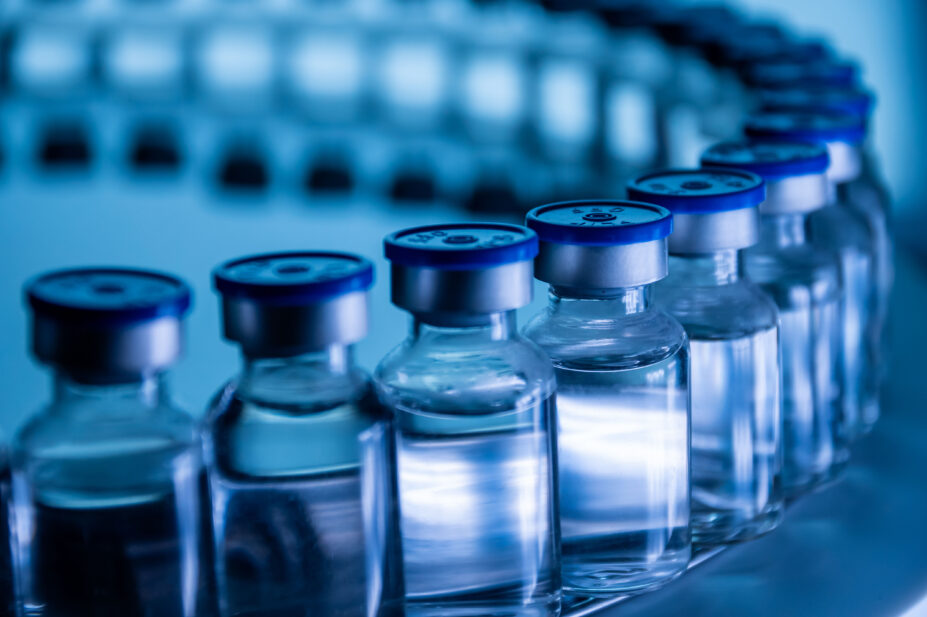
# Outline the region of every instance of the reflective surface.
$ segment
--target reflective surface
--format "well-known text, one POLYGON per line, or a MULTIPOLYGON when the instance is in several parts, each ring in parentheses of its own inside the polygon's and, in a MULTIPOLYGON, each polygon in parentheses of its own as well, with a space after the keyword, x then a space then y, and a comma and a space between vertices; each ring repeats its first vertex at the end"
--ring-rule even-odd
POLYGON ((856 617, 889 616, 919 617, 923 612, 913 609, 927 587, 927 565, 920 555, 927 549, 927 538, 919 524, 927 510, 927 488, 922 481, 923 450, 919 436, 927 427, 920 402, 924 400, 922 371, 913 361, 918 345, 927 344, 927 325, 919 317, 927 298, 927 268, 915 262, 905 250, 896 262, 898 286, 894 294, 895 320, 892 334, 898 367, 893 373, 883 400, 885 414, 871 434, 853 446, 853 462, 840 481, 824 490, 805 496, 788 508, 785 523, 766 537, 747 544, 729 547, 658 593, 624 600, 616 607, 596 613, 605 617, 677 617, 681 605, 694 617, 713 617, 720 615, 770 617, 805 614, 809 610, 818 615, 856 617), (881 593, 872 593, 875 585, 881 593))
MULTIPOLYGON (((375 131, 361 139, 354 128, 313 127, 314 138, 302 141, 304 123, 267 122, 265 117, 238 117, 226 124, 210 112, 177 106, 128 109, 106 100, 83 106, 84 85, 70 76, 83 71, 117 76, 119 98, 154 84, 177 84, 181 38, 155 30, 145 36, 113 32, 113 40, 141 41, 157 60, 145 68, 146 82, 102 50, 102 72, 87 52, 96 33, 44 37, 62 63, 50 83, 79 103, 76 108, 4 97, 0 194, 6 205, 0 236, 16 257, 0 265, 0 293, 16 299, 22 279, 42 269, 75 263, 121 262, 172 269, 192 279, 201 297, 192 322, 190 347, 177 384, 191 408, 200 411, 215 387, 234 370, 234 357, 215 335, 217 314, 204 273, 219 260, 248 251, 306 247, 349 248, 374 255, 382 234, 401 225, 468 217, 439 203, 461 185, 466 202, 493 212, 543 202, 553 183, 544 167, 491 145, 496 135, 523 134, 517 96, 498 96, 518 90, 514 78, 477 79, 482 93, 491 92, 510 103, 494 111, 473 115, 505 119, 499 124, 479 120, 486 146, 463 158, 453 142, 401 132, 388 138, 375 131), (154 111, 169 117, 161 141, 142 135, 135 149, 136 127, 154 111), (225 144, 244 135, 251 138, 254 150, 227 156, 225 144), (79 130, 50 130, 53 119, 77 120, 79 130), (446 171, 449 167, 479 179, 472 187, 446 171), (402 209, 378 200, 391 193, 406 205, 402 209)), ((860 474, 851 466, 848 484, 800 503, 787 530, 746 550, 747 558, 714 566, 704 579, 699 571, 656 596, 633 602, 621 611, 676 614, 682 605, 693 614, 798 614, 811 608, 816 614, 867 615, 898 612, 925 588, 919 520, 923 518, 916 444, 910 439, 919 416, 909 415, 876 428, 874 448, 863 442, 860 474), (834 518, 850 513, 854 521, 834 523, 834 518)), ((314 52, 283 70, 296 75, 300 113, 326 108, 347 117, 357 112, 358 47, 352 37, 310 31, 293 43, 314 52)), ((40 401, 45 381, 22 353, 0 354, 6 399, 2 420, 9 431, 40 401)), ((374 334, 360 349, 364 364, 370 368, 392 344, 404 320, 387 302, 384 285, 375 292, 374 334)), ((258 60, 244 63, 233 89, 270 83, 253 75, 267 69, 266 37, 249 36, 241 47, 258 60)), ((917 99, 895 96, 910 103, 909 113, 892 113, 879 119, 904 130, 879 131, 880 137, 916 141, 917 99)), ((0 303, 0 323, 12 350, 23 337, 26 322, 17 301, 0 303)), ((644 118, 650 89, 631 82, 623 99, 645 104, 616 106, 627 118, 644 118)), ((906 65, 885 61, 892 70, 868 70, 883 94, 887 83, 908 89, 906 65)), ((632 143, 621 151, 648 153, 656 142, 635 124, 617 133, 632 143)), ((892 151, 891 176, 917 179, 918 156, 892 151)), ((833 20, 832 2, 816 7, 801 5, 808 22, 854 24, 864 19, 833 20)), ((910 380, 889 410, 917 408, 924 395, 916 380, 910 380)), ((901 11, 874 7, 861 27, 879 31, 901 11)), ((870 44, 891 59, 890 50, 853 31, 844 48, 870 44)), ((913 317, 897 348, 907 350, 921 339, 913 317)), ((913 360, 891 375, 894 387, 918 365, 913 360)), ((503 61, 481 75, 519 75, 503 61)), ((47 8, 18 0, 8 6, 48 15, 47 8)), ((915 31, 921 20, 904 15, 904 35, 915 31)), ((506 46, 498 52, 517 68, 521 59, 506 46)), ((722 129, 734 116, 712 105, 722 129)), ((500 38, 517 47, 517 26, 500 38)), ((105 2, 91 4, 105 14, 120 4, 105 2)), ((920 288, 924 279, 906 274, 902 280, 920 288)), ((478 96, 473 108, 490 105, 492 97, 478 96)), ((306 11, 325 13, 324 3, 310 3, 306 11)), ((916 181, 905 187, 909 198, 919 190, 916 181)), ((564 176, 576 179, 575 169, 563 164, 564 176)), ((617 71, 638 64, 615 60, 617 71)), ((905 298, 923 307, 924 299, 913 294, 905 298)), ((441 59, 411 65, 441 66, 441 59)), ((42 84, 42 77, 29 79, 29 88, 42 84)), ((65 3, 69 22, 75 3, 65 3)), ((433 55, 436 46, 418 46, 433 55)), ((155 87, 171 95, 170 85, 155 87)), ((918 57, 904 49, 904 59, 918 57)))
POLYGON ((514 314, 496 314, 485 317, 485 324, 456 327, 433 326, 416 320, 412 336, 383 360, 375 373, 379 396, 393 414, 389 467, 395 472, 399 538, 408 615, 423 616, 503 614, 517 616, 556 616, 561 604, 555 467, 556 459, 552 368, 538 349, 515 332, 514 314))
MULTIPOLYGON (((889 344, 888 331, 888 320, 890 316, 890 295, 894 280, 894 243, 890 230, 890 219, 892 215, 886 190, 871 174, 872 170, 864 166, 863 173, 856 179, 837 187, 838 200, 858 212, 865 221, 874 255, 874 277, 876 281, 876 294, 869 325, 865 334, 868 348, 873 350, 874 376, 868 377, 882 384, 888 375, 890 358, 887 352, 889 344)), ((861 435, 872 429, 880 414, 879 401, 870 398, 862 409, 854 434, 861 435)))
POLYGON ((286 358, 248 361, 240 377, 218 395, 206 426, 205 441, 213 499, 219 602, 222 615, 255 615, 302 616, 322 614, 343 617, 358 617, 370 614, 367 609, 358 437, 377 417, 378 409, 366 376, 351 366, 347 349, 336 345, 331 351, 286 358))
POLYGON ((779 309, 782 368, 783 482, 787 496, 796 496, 836 475, 848 457, 841 393, 843 372, 842 357, 842 295, 837 255, 806 243, 806 221, 803 215, 762 216, 760 244, 745 251, 744 259, 746 274, 762 287, 776 303, 779 309))
POLYGON ((200 454, 192 419, 171 407, 156 379, 126 385, 96 386, 74 383, 61 376, 57 383, 55 401, 18 433, 13 445, 16 560, 25 614, 69 617, 88 614, 131 616, 188 616, 212 614, 209 587, 209 553, 200 501, 201 481, 200 454))
POLYGON ((743 275, 739 251, 730 250, 700 255, 670 256, 670 275, 657 285, 657 301, 685 326, 690 342, 691 363, 693 536, 697 543, 712 544, 747 540, 769 531, 781 522, 784 497, 782 487, 782 419, 780 405, 780 362, 778 313, 770 298, 743 275))
POLYGON ((549 305, 526 326, 525 334, 541 346, 553 361, 557 380, 560 500, 564 587, 571 595, 605 595, 643 591, 663 585, 684 571, 691 555, 689 468, 689 360, 685 336, 678 322, 650 303, 651 286, 584 294, 552 290, 549 305))
POLYGON ((877 268, 875 237, 868 232, 864 217, 847 204, 835 203, 810 215, 812 243, 838 253, 840 260, 841 279, 844 295, 841 319, 842 371, 843 433, 849 441, 865 431, 868 424, 864 417, 878 418, 878 391, 880 376, 877 367, 881 338, 878 333, 880 314, 879 293, 885 291, 881 289, 877 268))

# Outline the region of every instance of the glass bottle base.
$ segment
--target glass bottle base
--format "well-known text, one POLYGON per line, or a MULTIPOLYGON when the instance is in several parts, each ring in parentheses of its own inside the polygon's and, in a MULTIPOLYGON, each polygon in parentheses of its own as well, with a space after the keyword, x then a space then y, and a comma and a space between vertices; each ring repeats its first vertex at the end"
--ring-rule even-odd
POLYGON ((746 521, 741 517, 733 513, 721 512, 714 512, 699 514, 693 514, 692 524, 693 536, 693 543, 700 546, 713 546, 738 543, 755 539, 768 533, 777 527, 784 518, 784 503, 780 502, 768 508, 758 515, 746 521))
POLYGON ((691 556, 690 550, 664 554, 659 561, 645 561, 635 562, 623 561, 609 564, 601 563, 584 563, 570 564, 565 558, 563 570, 564 591, 567 595, 591 597, 611 597, 616 595, 635 594, 653 590, 662 587, 685 572, 691 556))
POLYGON ((871 401, 864 406, 859 434, 856 439, 866 436, 871 432, 878 421, 881 414, 880 405, 878 401, 871 401))
POLYGON ((488 616, 521 617, 557 617, 561 614, 562 594, 558 592, 543 599, 539 599, 526 604, 506 602, 504 598, 493 598, 491 594, 480 598, 469 597, 465 599, 444 597, 440 598, 407 598, 405 602, 405 617, 484 617, 488 616))
POLYGON ((838 460, 825 471, 805 478, 803 482, 786 485, 785 489, 786 499, 787 503, 791 503, 808 494, 824 490, 841 480, 849 464, 849 459, 838 460))

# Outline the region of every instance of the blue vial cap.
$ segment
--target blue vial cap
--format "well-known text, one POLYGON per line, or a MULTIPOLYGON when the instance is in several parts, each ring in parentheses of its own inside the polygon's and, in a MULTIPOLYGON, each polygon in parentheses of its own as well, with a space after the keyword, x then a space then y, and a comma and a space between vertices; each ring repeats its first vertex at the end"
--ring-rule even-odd
POLYGON ((522 261, 532 260, 538 254, 538 237, 532 230, 517 225, 484 223, 464 223, 423 226, 411 228, 396 232, 386 237, 384 243, 386 258, 398 265, 412 267, 424 267, 454 270, 482 269, 522 261))
POLYGON ((59 270, 41 275, 26 285, 27 303, 37 315, 65 322, 91 323, 104 326, 129 324, 149 321, 164 317, 181 317, 188 311, 191 304, 191 291, 183 281, 170 275, 143 269, 94 267, 59 270))
POLYGON ((814 38, 809 39, 795 40, 790 42, 788 56, 791 60, 799 62, 816 62, 828 60, 834 55, 833 50, 826 40, 814 38))
POLYGON ((729 169, 659 170, 643 175, 630 182, 627 190, 629 199, 661 205, 674 213, 687 214, 703 214, 756 207, 766 199, 765 183, 761 177, 748 171, 729 169))
POLYGON ((763 62, 755 64, 746 69, 744 76, 746 81, 753 86, 764 87, 811 85, 837 87, 851 87, 857 83, 859 74, 859 66, 851 61, 829 61, 807 62, 797 61, 775 62, 763 62))
POLYGON ((722 142, 711 147, 702 155, 701 164, 705 167, 729 167, 749 171, 769 180, 826 172, 829 162, 826 148, 819 144, 809 142, 763 141, 748 141, 746 142, 722 142))
POLYGON ((722 66, 741 67, 757 62, 773 61, 787 57, 789 52, 788 41, 778 25, 773 23, 765 23, 749 24, 722 32, 715 38, 707 42, 705 46, 705 52, 709 61, 722 66))
POLYGON ((608 246, 639 243, 666 238, 672 231, 672 214, 663 207, 641 202, 615 200, 583 200, 555 203, 534 208, 527 214, 526 225, 537 233, 541 241, 550 243, 598 246, 608 246))
POLYGON ((372 263, 363 257, 347 253, 335 252, 281 252, 256 255, 229 261, 214 269, 213 278, 215 289, 223 295, 276 304, 297 305, 323 301, 352 292, 368 290, 373 285, 374 271, 372 263))
POLYGON ((656 24, 657 31, 664 40, 675 45, 699 46, 711 40, 719 38, 726 31, 741 25, 741 16, 726 5, 699 5, 685 8, 674 7, 660 23, 656 24))
POLYGON ((762 111, 793 111, 834 112, 845 113, 865 117, 869 116, 875 104, 875 97, 870 91, 855 87, 844 88, 840 87, 834 88, 803 87, 788 89, 762 89, 757 92, 762 111))
POLYGON ((792 111, 762 113, 748 118, 745 125, 745 135, 751 138, 795 141, 838 142, 859 143, 866 137, 866 119, 854 115, 834 112, 792 111))
MULTIPOLYGON (((665 15, 673 10, 671 8, 655 3, 639 0, 596 0, 590 3, 594 9, 606 24, 614 28, 630 28, 649 27, 665 19, 665 15)), ((575 0, 571 0, 570 4, 576 4, 575 0)))

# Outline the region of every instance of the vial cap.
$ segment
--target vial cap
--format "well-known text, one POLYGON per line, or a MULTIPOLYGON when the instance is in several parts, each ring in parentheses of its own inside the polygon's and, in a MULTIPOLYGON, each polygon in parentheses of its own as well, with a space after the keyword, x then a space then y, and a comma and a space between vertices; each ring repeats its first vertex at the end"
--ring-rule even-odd
POLYGON ((765 200, 765 183, 761 177, 748 171, 729 169, 660 170, 643 175, 630 182, 627 191, 630 199, 660 205, 675 213, 686 214, 702 214, 756 207, 765 200))
POLYGON ((526 219, 526 225, 537 233, 541 241, 550 243, 598 246, 608 246, 639 243, 666 238, 672 231, 672 214, 664 208, 656 205, 630 201, 608 200, 587 200, 562 202, 538 207, 529 212, 526 219))
POLYGON ((614 28, 630 28, 649 27, 661 21, 672 9, 656 3, 637 0, 597 0, 590 3, 606 24, 614 28))
POLYGON ((347 253, 333 252, 282 252, 256 255, 229 261, 219 266, 213 273, 214 284, 217 291, 223 295, 253 300, 259 302, 292 305, 315 303, 357 291, 366 291, 373 285, 374 271, 372 263, 363 257, 347 253))
POLYGON ((406 229, 387 236, 384 242, 386 258, 397 265, 412 267, 423 267, 453 270, 468 270, 483 269, 518 262, 531 260, 538 254, 538 237, 532 230, 517 225, 482 223, 464 223, 423 226, 406 229))
POLYGON ((744 25, 724 31, 705 44, 705 52, 709 61, 722 66, 739 67, 758 62, 772 61, 788 57, 789 49, 788 42, 779 26, 773 23, 757 23, 744 25))
POLYGON ((833 57, 833 50, 826 40, 818 38, 809 38, 791 41, 788 56, 795 61, 802 62, 811 62, 824 61, 833 57))
POLYGON ((729 167, 749 171, 769 180, 812 174, 822 174, 826 172, 829 162, 826 148, 819 144, 809 142, 763 141, 746 141, 744 142, 722 142, 711 147, 702 155, 701 164, 705 167, 729 167))
POLYGON ((58 321, 92 323, 105 326, 138 323, 165 317, 182 317, 192 304, 190 288, 178 278, 151 270, 123 268, 77 268, 54 271, 40 276, 26 285, 27 302, 36 314, 58 321))
POLYGON ((766 87, 806 85, 813 85, 837 87, 851 87, 858 81, 859 66, 851 61, 830 61, 804 62, 799 61, 775 62, 762 62, 752 65, 746 69, 744 77, 747 82, 753 86, 766 87))
POLYGON ((758 95, 761 108, 765 112, 788 111, 836 112, 868 117, 875 104, 875 97, 870 91, 860 88, 828 88, 809 87, 807 88, 775 89, 770 88, 758 90, 758 95))
POLYGON ((749 117, 745 125, 745 135, 751 138, 783 140, 793 141, 836 142, 859 143, 865 138, 866 128, 865 119, 854 115, 836 112, 790 111, 768 112, 749 117))
POLYGON ((701 5, 681 9, 677 7, 668 13, 664 19, 655 26, 662 38, 671 44, 697 46, 722 35, 724 30, 736 27, 740 24, 741 17, 729 7, 724 5, 701 5))

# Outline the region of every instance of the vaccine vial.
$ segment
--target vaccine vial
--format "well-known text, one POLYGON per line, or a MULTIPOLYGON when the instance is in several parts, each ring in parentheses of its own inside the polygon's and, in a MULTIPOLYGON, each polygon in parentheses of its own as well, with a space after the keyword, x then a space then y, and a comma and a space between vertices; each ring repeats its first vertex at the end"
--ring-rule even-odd
MULTIPOLYGON (((763 111, 811 111, 825 113, 843 113, 853 115, 866 123, 866 141, 853 147, 852 156, 859 159, 860 172, 850 179, 837 185, 836 191, 839 201, 850 205, 864 217, 875 249, 875 262, 878 290, 875 316, 881 336, 878 366, 881 380, 886 378, 891 359, 887 358, 888 334, 887 322, 890 306, 889 302, 894 279, 893 255, 894 251, 891 230, 891 200, 872 151, 869 147, 869 119, 875 104, 874 95, 862 87, 807 87, 781 90, 763 90, 757 96, 763 111)), ((864 431, 870 429, 874 419, 870 418, 863 427, 864 431)))
POLYGON ((407 615, 424 616, 503 614, 517 616, 558 616, 561 605, 559 534, 556 497, 555 380, 550 362, 540 349, 517 332, 515 311, 531 301, 533 261, 538 249, 536 233, 516 225, 468 223, 416 227, 394 233, 385 239, 385 255, 391 262, 391 302, 413 315, 410 336, 382 360, 374 375, 379 397, 389 410, 392 423, 390 466, 396 475, 401 550, 407 615))
POLYGON ((368 291, 373 281, 373 266, 367 259, 346 253, 293 252, 257 255, 229 261, 214 270, 214 285, 221 297, 224 337, 240 347, 243 362, 239 373, 216 395, 204 427, 204 447, 212 496, 219 600, 222 615, 331 615, 364 617, 381 613, 366 608, 364 529, 362 520, 359 435, 375 422, 378 408, 369 377, 354 364, 353 346, 366 336, 368 324, 368 291))
POLYGON ((542 245, 536 263, 536 277, 551 285, 549 306, 528 323, 524 333, 548 353, 555 367, 557 383, 560 505, 564 589, 573 596, 608 596, 657 588, 685 571, 691 555, 690 531, 688 357, 686 333, 675 319, 651 303, 652 284, 667 275, 666 238, 672 227, 672 214, 659 206, 623 201, 575 201, 543 206, 528 213, 528 225, 538 233, 542 245))
POLYGON ((759 207, 761 217, 759 242, 743 252, 743 266, 747 276, 761 286, 775 301, 779 310, 782 369, 783 484, 787 497, 796 497, 829 479, 846 455, 846 442, 842 422, 841 383, 842 379, 841 356, 842 351, 841 296, 839 261, 837 254, 812 242, 808 232, 810 215, 828 204, 827 154, 823 146, 802 142, 725 142, 712 147, 703 155, 702 164, 713 167, 730 167, 751 171, 765 178, 767 189, 766 199, 759 207))
POLYGON ((839 253, 845 298, 843 310, 843 388, 844 420, 847 437, 853 440, 869 430, 879 416, 880 354, 883 327, 879 304, 879 283, 878 264, 885 258, 879 255, 888 249, 878 239, 879 233, 866 222, 869 215, 880 217, 879 228, 885 232, 884 216, 875 211, 864 213, 858 207, 846 202, 839 187, 859 177, 862 165, 861 146, 865 133, 864 119, 847 114, 807 112, 784 112, 756 115, 746 123, 746 133, 750 138, 812 141, 826 145, 830 161, 827 176, 832 188, 828 206, 814 213, 810 218, 813 242, 839 253))
POLYGON ((675 230, 669 238, 669 276, 655 287, 655 301, 683 325, 689 338, 691 372, 692 530, 695 543, 712 545, 753 539, 773 529, 781 522, 784 507, 781 480, 781 422, 778 313, 774 301, 742 272, 742 251, 759 240, 759 205, 765 198, 764 180, 754 174, 735 170, 707 169, 660 171, 640 176, 628 186, 630 198, 661 205, 673 212, 675 230))
POLYGON ((189 308, 191 296, 187 285, 171 276, 145 270, 88 268, 54 271, 29 282, 25 291, 31 310, 32 351, 38 360, 55 370, 53 400, 20 429, 12 445, 13 489, 17 582, 23 613, 36 616, 115 615, 131 617, 212 615, 208 594, 211 567, 206 514, 201 505, 200 445, 194 419, 174 406, 166 390, 165 372, 182 354, 182 318, 189 308))

